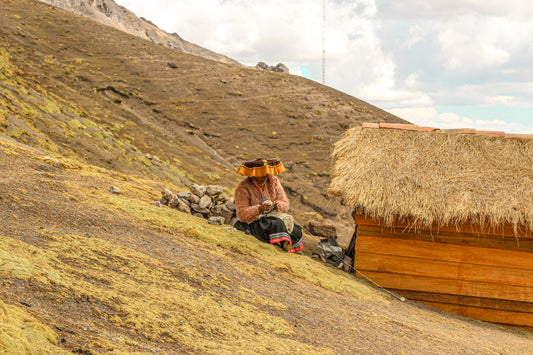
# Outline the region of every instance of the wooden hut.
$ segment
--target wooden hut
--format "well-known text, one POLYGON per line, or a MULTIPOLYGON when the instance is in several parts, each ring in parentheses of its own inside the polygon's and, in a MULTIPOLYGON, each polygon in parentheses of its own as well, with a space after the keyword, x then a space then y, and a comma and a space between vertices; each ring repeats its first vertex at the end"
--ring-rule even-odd
POLYGON ((412 125, 366 124, 351 130, 335 146, 333 157, 335 161, 334 177, 329 190, 331 195, 342 196, 347 204, 357 207, 354 215, 357 228, 354 266, 358 271, 382 286, 413 300, 453 313, 503 325, 533 331, 533 136, 470 130, 440 130, 412 125))

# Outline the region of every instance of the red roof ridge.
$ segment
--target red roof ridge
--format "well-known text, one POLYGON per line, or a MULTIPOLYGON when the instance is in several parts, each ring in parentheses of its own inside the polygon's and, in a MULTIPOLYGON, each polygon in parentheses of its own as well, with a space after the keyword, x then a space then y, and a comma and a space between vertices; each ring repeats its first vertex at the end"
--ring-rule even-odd
POLYGON ((379 123, 372 123, 364 122, 362 125, 363 128, 380 128, 379 123))
POLYGON ((413 124, 404 124, 386 123, 379 123, 379 128, 397 129, 410 130, 417 130, 418 126, 413 124))

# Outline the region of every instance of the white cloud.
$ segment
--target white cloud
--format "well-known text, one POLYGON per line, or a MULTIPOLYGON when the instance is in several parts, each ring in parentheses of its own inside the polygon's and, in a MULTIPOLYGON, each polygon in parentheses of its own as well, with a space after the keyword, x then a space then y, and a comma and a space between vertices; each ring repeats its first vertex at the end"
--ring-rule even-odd
POLYGON ((389 112, 410 122, 416 122, 421 125, 428 125, 436 119, 438 115, 436 109, 432 107, 410 107, 406 108, 398 108, 386 110, 389 112))
POLYGON ((533 33, 533 23, 511 22, 507 19, 498 17, 482 17, 478 15, 471 15, 434 23, 432 30, 435 34, 440 51, 439 55, 446 70, 464 72, 485 70, 499 67, 509 62, 511 54, 515 54, 527 45, 533 33))
MULTIPOLYGON (((435 107, 469 105, 502 105, 533 108, 533 100, 533 3, 522 0, 402 0, 328 0, 327 5, 326 84, 378 106, 400 114, 404 118, 414 117, 438 125, 466 125, 470 123, 485 127, 500 127, 501 123, 488 120, 480 123, 452 113, 438 115, 435 107)), ((269 2, 256 2, 242 0, 116 0, 121 4, 170 32, 176 32, 186 40, 231 57, 246 65, 254 65, 261 60, 273 66, 280 62, 288 66, 293 74, 304 75, 313 80, 321 82, 322 58, 322 2, 318 0, 273 0, 269 2)), ((513 124, 512 129, 530 129, 525 125, 513 124)))
POLYGON ((423 19, 431 19, 452 18, 462 15, 472 13, 480 14, 484 16, 498 16, 510 18, 514 20, 523 21, 530 20, 533 16, 533 3, 522 0, 508 0, 504 1, 498 0, 436 0, 429 1, 425 0, 404 0, 400 1, 390 0, 378 0, 384 14, 389 17, 401 18, 410 20, 423 19))
POLYGON ((425 126, 434 127, 442 129, 463 128, 474 128, 478 130, 501 131, 508 133, 533 134, 533 121, 528 125, 507 122, 503 120, 475 120, 465 116, 461 116, 453 112, 445 112, 438 114, 438 111, 433 107, 407 107, 388 110, 389 112, 414 124, 421 126, 425 126))
POLYGON ((416 86, 419 78, 419 74, 417 73, 412 73, 408 75, 405 81, 405 85, 410 88, 412 88, 416 86))

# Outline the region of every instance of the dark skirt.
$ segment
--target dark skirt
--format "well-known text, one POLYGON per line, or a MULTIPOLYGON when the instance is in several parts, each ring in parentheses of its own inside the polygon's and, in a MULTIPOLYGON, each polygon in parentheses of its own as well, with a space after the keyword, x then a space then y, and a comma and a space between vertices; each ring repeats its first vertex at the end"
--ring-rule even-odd
POLYGON ((286 241, 288 244, 288 253, 295 253, 303 249, 303 239, 301 226, 294 224, 293 232, 289 234, 283 221, 279 218, 266 216, 267 217, 262 217, 255 221, 249 224, 239 221, 236 222, 234 226, 237 229, 251 234, 263 242, 273 244, 281 244, 286 241))

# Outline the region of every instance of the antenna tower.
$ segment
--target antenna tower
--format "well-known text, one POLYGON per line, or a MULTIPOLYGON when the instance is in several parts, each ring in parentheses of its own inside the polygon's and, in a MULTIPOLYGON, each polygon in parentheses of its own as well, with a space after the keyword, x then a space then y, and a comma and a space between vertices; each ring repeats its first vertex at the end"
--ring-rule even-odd
POLYGON ((323 21, 322 32, 322 84, 326 85, 325 84, 326 80, 326 30, 326 0, 322 1, 323 12, 322 17, 323 21))

